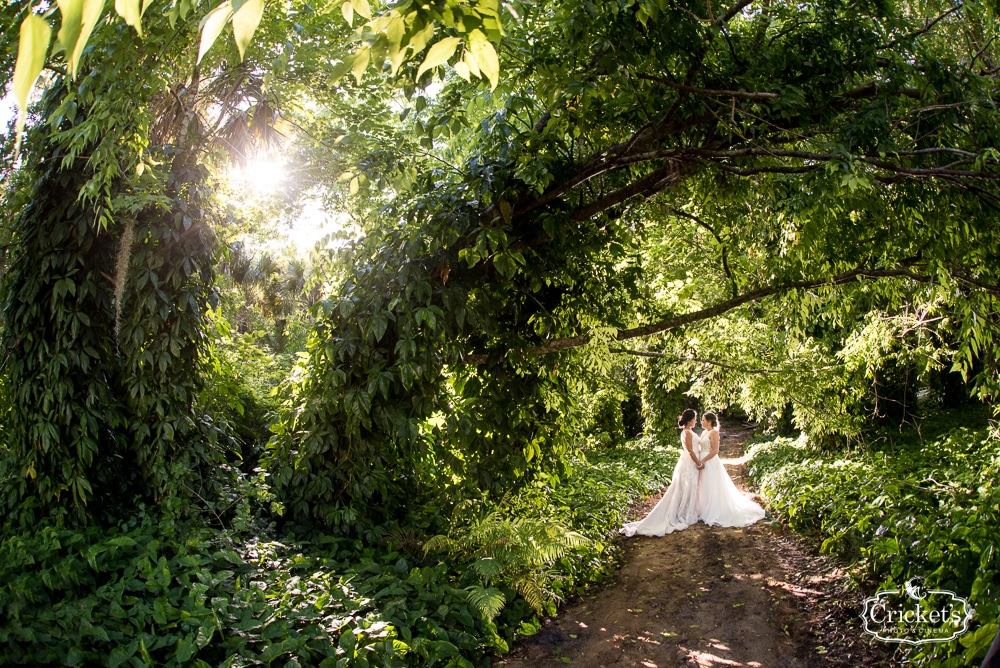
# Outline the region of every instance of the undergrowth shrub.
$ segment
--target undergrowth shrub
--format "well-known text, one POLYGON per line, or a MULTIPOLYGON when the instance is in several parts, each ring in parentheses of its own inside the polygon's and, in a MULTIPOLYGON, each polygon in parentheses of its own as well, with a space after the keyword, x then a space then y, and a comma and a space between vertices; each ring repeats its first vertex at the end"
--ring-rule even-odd
POLYGON ((979 665, 1000 625, 1000 484, 1000 441, 993 430, 952 429, 932 442, 907 442, 864 451, 830 452, 813 447, 804 437, 797 440, 779 438, 755 444, 750 450, 749 474, 772 510, 794 529, 822 539, 822 550, 857 566, 856 572, 866 589, 895 589, 913 577, 922 577, 926 587, 950 590, 965 598, 976 611, 969 631, 951 642, 926 644, 905 650, 914 664, 946 667, 979 665))
MULTIPOLYGON (((255 510, 272 498, 257 480, 233 489, 233 507, 207 505, 202 513, 171 513, 169 508, 136 508, 133 518, 112 528, 43 526, 29 530, 0 527, 0 665, 209 666, 489 666, 493 655, 505 653, 516 635, 539 629, 537 614, 515 587, 520 579, 543 591, 542 610, 554 613, 554 601, 581 592, 616 568, 618 549, 613 538, 631 503, 667 483, 678 451, 649 440, 579 455, 568 479, 543 474, 519 496, 487 510, 479 541, 463 550, 425 553, 417 530, 385 531, 391 540, 375 544, 335 536, 277 537, 255 510), (502 566, 493 578, 484 578, 483 552, 502 566), (518 549, 501 550, 498 542, 523 537, 518 549)), ((455 526, 451 541, 469 535, 471 522, 455 526)))

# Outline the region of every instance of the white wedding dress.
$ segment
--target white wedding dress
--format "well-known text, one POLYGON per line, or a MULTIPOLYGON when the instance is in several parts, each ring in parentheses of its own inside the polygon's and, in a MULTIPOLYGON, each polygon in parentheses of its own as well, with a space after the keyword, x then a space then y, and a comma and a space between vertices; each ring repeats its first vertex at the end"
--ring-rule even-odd
MULTIPOLYGON (((674 470, 672 480, 666 492, 656 505, 644 519, 626 524, 620 531, 628 537, 637 534, 649 536, 660 536, 685 529, 699 520, 699 470, 683 445, 684 432, 682 433, 681 453, 674 470)), ((701 457, 700 451, 701 443, 698 436, 692 432, 692 448, 696 456, 701 457)))
MULTIPOLYGON (((681 454, 675 467, 671 483, 666 492, 649 514, 642 520, 625 524, 620 531, 627 536, 637 535, 660 536, 687 528, 700 520, 709 525, 728 527, 746 527, 765 517, 764 509, 741 492, 734 484, 718 455, 705 462, 704 467, 700 472, 684 447, 682 434, 681 454)), ((692 450, 699 459, 711 451, 710 431, 706 430, 699 435, 692 434, 692 450)))
MULTIPOLYGON (((699 501, 700 519, 710 525, 726 527, 745 527, 765 517, 764 509, 741 492, 734 484, 718 455, 705 462, 701 475, 699 501)), ((710 451, 710 431, 706 430, 698 438, 700 451, 706 454, 710 451)))

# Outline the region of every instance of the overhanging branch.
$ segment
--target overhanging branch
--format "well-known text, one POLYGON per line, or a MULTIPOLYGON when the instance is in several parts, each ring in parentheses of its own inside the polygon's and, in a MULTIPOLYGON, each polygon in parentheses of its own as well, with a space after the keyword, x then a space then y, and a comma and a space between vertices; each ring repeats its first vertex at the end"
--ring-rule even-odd
POLYGON ((794 371, 790 369, 749 369, 715 361, 701 358, 681 358, 663 353, 652 351, 646 351, 618 348, 609 348, 609 352, 617 354, 626 354, 650 358, 670 359, 678 363, 689 362, 693 362, 715 366, 740 373, 755 374, 771 374, 790 373, 794 371))
MULTIPOLYGON (((666 317, 657 322, 629 329, 619 331, 614 340, 621 341, 650 336, 693 323, 709 319, 723 314, 745 304, 762 300, 767 297, 797 289, 810 289, 826 286, 843 285, 860 279, 897 278, 905 278, 922 282, 931 282, 931 277, 919 275, 906 268, 873 270, 860 267, 828 278, 800 281, 795 281, 761 287, 694 312, 666 317)), ((588 334, 554 340, 532 348, 530 352, 534 357, 584 346, 590 343, 592 339, 588 334)), ((464 358, 464 363, 479 364, 487 362, 490 356, 485 353, 475 353, 464 358)))
POLYGON ((727 97, 745 99, 776 99, 780 98, 780 94, 771 92, 713 89, 708 89, 692 86, 677 82, 661 77, 639 73, 636 73, 637 78, 656 83, 685 92, 712 97, 727 97))

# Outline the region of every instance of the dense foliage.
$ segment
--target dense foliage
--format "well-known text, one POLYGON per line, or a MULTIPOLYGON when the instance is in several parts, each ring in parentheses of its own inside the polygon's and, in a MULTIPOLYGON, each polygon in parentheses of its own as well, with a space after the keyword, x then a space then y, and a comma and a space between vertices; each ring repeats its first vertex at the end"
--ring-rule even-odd
MULTIPOLYGON (((948 33, 974 40, 984 14, 969 13, 936 36, 884 8, 782 5, 758 13, 689 7, 604 4, 582 11, 572 3, 550 16, 541 7, 522 6, 503 55, 517 77, 486 102, 460 78, 448 79, 435 104, 419 96, 410 115, 435 126, 428 143, 447 165, 395 183, 398 190, 358 194, 382 208, 339 296, 323 304, 307 362, 293 385, 267 464, 295 519, 344 527, 405 514, 396 502, 425 494, 428 472, 446 464, 470 486, 502 494, 566 450, 565 416, 573 414, 578 365, 598 365, 614 342, 674 329, 662 353, 674 363, 659 384, 668 392, 700 375, 699 393, 764 414, 784 412, 790 400, 797 425, 835 435, 856 435, 870 399, 843 395, 881 359, 877 346, 858 352, 849 337, 877 332, 882 342, 894 334, 883 325, 910 311, 949 322, 937 329, 958 335, 920 344, 934 349, 924 371, 961 370, 984 394, 992 391, 990 339, 996 294, 989 257, 999 243, 992 224, 995 116, 979 94, 994 85, 955 44, 936 41, 948 33), (718 356, 725 350, 770 358, 780 367, 770 378, 718 356), (932 56, 950 63, 937 70, 917 64, 932 56), (705 365, 734 371, 715 383, 705 365), (958 86, 957 77, 977 77, 983 88, 958 86)), ((370 183, 393 175, 370 165, 365 172, 370 183)))
POLYGON ((1000 625, 1000 608, 997 594, 1000 583, 1000 559, 996 544, 1000 521, 1000 470, 1000 447, 995 428, 974 428, 953 424, 937 436, 922 442, 916 432, 879 442, 867 448, 844 452, 819 450, 806 439, 779 438, 758 443, 751 448, 750 475, 773 512, 796 530, 821 538, 823 550, 856 565, 856 574, 866 589, 893 589, 915 577, 923 578, 926 587, 954 591, 975 609, 975 616, 969 632, 948 643, 934 643, 908 648, 906 654, 918 665, 957 666, 979 665, 1000 625))
MULTIPOLYGON (((13 2, 0 6, 0 82, 12 89, 22 114, 4 140, 0 200, 0 530, 12 660, 94 659, 222 662, 288 658, 381 661, 483 660, 503 648, 529 610, 601 577, 611 565, 607 536, 639 482, 627 472, 580 462, 582 444, 613 446, 638 433, 671 434, 676 413, 689 401, 734 407, 778 430, 801 430, 833 462, 876 423, 908 424, 926 409, 999 398, 1000 116, 995 112, 1000 53, 995 2, 672 0, 443 0, 435 2, 196 0, 62 0, 54 5, 13 2), (263 233, 307 204, 335 210, 357 230, 317 253, 311 267, 267 249, 263 233), (247 206, 226 200, 224 172, 268 153, 287 157, 295 175, 272 202, 247 206), (80 617, 97 639, 78 657, 54 629, 80 617), (274 619, 256 627, 245 616, 266 609, 274 619), (95 618, 116 605, 131 616, 95 618)), ((863 465, 906 473, 937 461, 929 449, 913 444, 863 465)), ((899 500, 899 523, 916 522, 949 504, 915 495, 899 500)), ((852 527, 830 525, 831 548, 872 528, 860 514, 852 527)), ((955 505, 962 536, 977 536, 985 519, 955 505)), ((940 544, 943 529, 927 519, 912 538, 940 544)), ((802 518, 835 498, 803 494, 802 518)), ((774 445, 792 468, 806 453, 774 445)), ((969 462, 975 476, 992 470, 985 456, 969 462)), ((776 504, 795 504, 775 481, 776 504)), ((881 497, 879 482, 851 487, 881 497)), ((984 623, 964 659, 979 652, 984 623)))
POLYGON ((172 519, 170 515, 142 509, 117 527, 81 529, 45 527, 4 537, 0 554, 0 659, 4 664, 125 665, 252 665, 297 662, 303 665, 489 665, 490 654, 505 651, 517 632, 530 633, 539 626, 532 609, 515 591, 524 591, 540 611, 552 611, 554 598, 583 592, 588 585, 601 581, 615 568, 618 546, 612 539, 630 503, 665 484, 677 450, 648 442, 597 453, 575 462, 571 478, 540 481, 523 495, 499 507, 481 505, 460 515, 428 550, 418 532, 396 529, 375 545, 332 535, 277 539, 266 525, 253 518, 257 504, 244 499, 225 530, 172 519))

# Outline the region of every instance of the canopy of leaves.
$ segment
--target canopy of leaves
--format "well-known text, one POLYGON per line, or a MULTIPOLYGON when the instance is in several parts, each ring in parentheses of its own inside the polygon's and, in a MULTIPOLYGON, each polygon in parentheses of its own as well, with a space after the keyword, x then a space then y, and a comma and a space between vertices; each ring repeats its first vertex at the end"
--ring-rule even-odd
MULTIPOLYGON (((177 151, 192 155, 212 147, 241 158, 277 140, 276 118, 291 135, 301 172, 364 223, 366 237, 349 250, 354 272, 315 304, 307 355, 285 388, 265 463, 293 518, 358 532, 434 499, 503 492, 524 481, 526 473, 558 464, 578 434, 573 416, 593 372, 610 369, 623 341, 656 337, 647 351, 666 356, 660 386, 666 392, 692 381, 704 396, 763 414, 781 410, 790 395, 799 425, 853 434, 867 397, 844 397, 844 389, 893 354, 887 340, 910 336, 905 351, 917 374, 953 369, 973 380, 983 397, 995 394, 997 205, 996 8, 984 3, 675 2, 414 3, 372 7, 367 1, 277 6, 227 2, 210 8, 184 1, 155 8, 115 5, 121 21, 89 4, 65 4, 43 17, 57 32, 46 104, 32 120, 27 153, 34 176, 58 158, 54 174, 72 173, 82 230, 92 215, 102 258, 68 259, 64 268, 45 269, 42 291, 23 298, 36 305, 68 294, 73 261, 93 273, 96 306, 79 302, 52 311, 53 322, 82 322, 77 314, 102 317, 96 358, 109 369, 124 353, 125 383, 121 391, 145 398, 152 381, 157 398, 175 392, 154 375, 181 364, 192 386, 167 401, 144 428, 135 417, 101 418, 108 434, 151 434, 150 450, 137 450, 146 488, 160 489, 176 420, 190 420, 211 277, 206 239, 162 264, 164 276, 189 276, 194 293, 158 293, 143 309, 128 311, 128 290, 146 290, 128 220, 166 215, 182 245, 201 176, 189 170, 179 179, 177 151), (171 333, 122 352, 106 336, 130 312, 136 324, 157 318, 171 333), (181 331, 170 309, 190 309, 191 327, 181 331), (95 278, 103 273, 117 278, 114 287, 95 278), (123 261, 131 279, 109 265, 123 261)), ((35 480, 39 433, 78 454, 53 454, 42 478, 54 486, 41 496, 86 500, 94 446, 46 426, 61 424, 38 400, 66 375, 36 369, 19 325, 4 330, 15 410, 28 417, 13 437, 25 480, 35 480)), ((35 268, 48 250, 28 247, 25 231, 16 262, 35 268)), ((38 280, 37 271, 11 272, 8 295, 38 280)), ((6 6, 4 21, 13 26, 29 20, 27 6, 6 6)), ((86 389, 61 395, 60 405, 87 407, 86 389)), ((83 347, 72 329, 55 350, 79 354, 83 347)), ((5 32, 7 77, 13 77, 14 38, 5 32)), ((37 215, 58 227, 61 214, 43 211, 37 215)))

